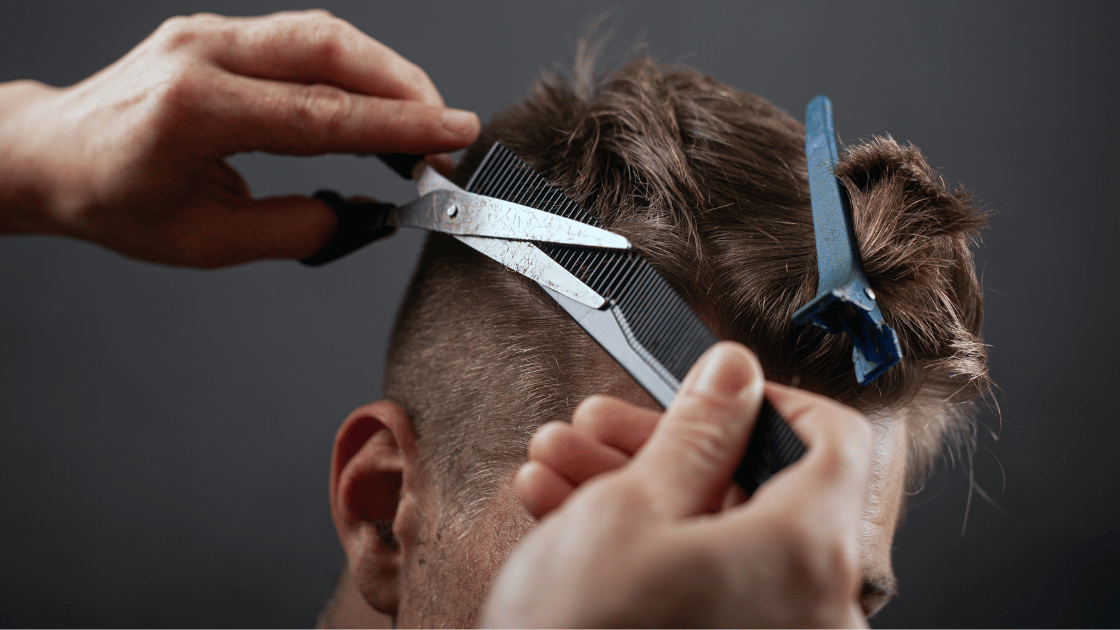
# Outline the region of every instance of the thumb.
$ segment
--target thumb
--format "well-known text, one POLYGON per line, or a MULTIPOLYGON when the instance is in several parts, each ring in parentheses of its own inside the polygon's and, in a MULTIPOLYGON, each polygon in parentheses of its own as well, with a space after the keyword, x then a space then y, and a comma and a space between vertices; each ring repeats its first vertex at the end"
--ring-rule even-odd
POLYGON ((721 342, 709 349, 689 372, 675 398, 646 444, 637 454, 625 474, 634 476, 633 481, 647 489, 654 508, 666 518, 677 518, 700 513, 725 492, 758 414, 763 398, 763 373, 757 358, 742 345, 731 342, 721 342))
POLYGON ((244 201, 232 209, 227 206, 215 207, 186 219, 180 230, 179 246, 183 251, 184 264, 201 267, 221 267, 263 259, 304 258, 314 253, 330 238, 336 227, 337 218, 326 202, 308 197, 291 195, 244 201))

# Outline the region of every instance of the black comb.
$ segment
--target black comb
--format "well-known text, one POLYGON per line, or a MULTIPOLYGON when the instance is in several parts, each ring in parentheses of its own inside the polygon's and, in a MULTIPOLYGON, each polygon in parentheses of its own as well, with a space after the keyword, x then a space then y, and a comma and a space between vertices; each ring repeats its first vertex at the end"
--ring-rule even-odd
MULTIPOLYGON (((536 246, 607 300, 607 306, 597 310, 545 289, 619 364, 663 406, 668 407, 687 371, 717 339, 673 288, 643 257, 631 250, 609 250, 535 242, 536 246)), ((601 223, 523 162, 506 147, 496 142, 464 188, 469 191, 531 207, 599 227, 601 223)), ((783 468, 805 454, 805 446, 766 399, 743 458, 733 476, 748 494, 783 468)))

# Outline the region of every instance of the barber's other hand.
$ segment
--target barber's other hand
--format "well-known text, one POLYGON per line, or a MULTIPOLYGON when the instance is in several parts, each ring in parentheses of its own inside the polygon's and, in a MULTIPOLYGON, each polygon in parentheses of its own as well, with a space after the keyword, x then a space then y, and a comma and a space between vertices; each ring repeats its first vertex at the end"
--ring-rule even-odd
POLYGON ((303 258, 315 252, 335 229, 335 217, 324 202, 300 195, 254 200, 244 180, 223 159, 238 152, 257 151, 295 155, 399 152, 429 155, 463 148, 477 136, 479 125, 476 115, 447 108, 426 74, 395 52, 324 11, 308 11, 253 18, 228 18, 206 15, 170 19, 122 59, 79 84, 59 89, 28 81, 0 85, 0 232, 56 233, 91 240, 135 258, 177 265, 216 267, 265 258, 303 258))
POLYGON ((767 396, 809 448, 804 457, 762 486, 749 501, 717 511, 732 486, 731 478, 761 404, 764 386, 758 361, 741 345, 722 342, 709 351, 690 372, 678 395, 645 441, 651 412, 616 401, 602 399, 580 410, 591 415, 610 409, 619 422, 585 421, 582 431, 550 437, 517 476, 518 491, 534 513, 551 511, 514 551, 495 580, 485 609, 484 624, 503 626, 643 626, 854 627, 867 625, 858 603, 859 567, 857 532, 869 468, 870 434, 865 418, 830 399, 767 383, 767 396), (567 451, 568 458, 542 464, 541 451, 567 451))

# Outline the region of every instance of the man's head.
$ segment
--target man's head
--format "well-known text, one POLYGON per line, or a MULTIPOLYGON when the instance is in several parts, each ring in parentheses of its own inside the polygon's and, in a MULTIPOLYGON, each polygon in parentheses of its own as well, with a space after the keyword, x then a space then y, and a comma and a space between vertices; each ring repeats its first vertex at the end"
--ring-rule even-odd
MULTIPOLYGON (((601 82, 592 80, 589 68, 577 65, 575 80, 547 79, 490 123, 458 167, 461 184, 494 141, 501 141, 540 174, 574 198, 609 229, 624 235, 681 294, 719 337, 741 342, 756 351, 770 380, 792 382, 862 410, 876 425, 875 455, 861 544, 871 589, 890 590, 889 550, 907 479, 919 480, 945 437, 969 434, 962 405, 987 388, 986 353, 979 339, 982 305, 969 247, 984 219, 964 192, 950 192, 917 151, 884 138, 853 147, 836 170, 849 193, 863 263, 885 318, 901 338, 904 361, 866 388, 855 384, 848 340, 790 322, 790 315, 816 293, 816 262, 801 125, 766 102, 686 68, 664 68, 641 56, 601 82)), ((581 399, 602 392, 656 408, 655 403, 534 284, 447 237, 431 235, 393 331, 382 401, 358 410, 345 422, 337 440, 331 490, 332 510, 357 588, 373 606, 414 625, 472 625, 493 574, 532 520, 514 499, 510 483, 537 426, 569 417, 581 399)))

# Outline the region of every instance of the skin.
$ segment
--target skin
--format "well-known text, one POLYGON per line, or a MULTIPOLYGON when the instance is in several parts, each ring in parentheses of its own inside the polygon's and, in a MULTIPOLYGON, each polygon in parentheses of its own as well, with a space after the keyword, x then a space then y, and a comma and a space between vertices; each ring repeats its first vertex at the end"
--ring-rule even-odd
MULTIPOLYGON (((227 18, 205 14, 170 19, 120 60, 76 85, 58 89, 28 80, 0 84, 0 233, 35 233, 64 235, 91 241, 137 259, 175 265, 218 267, 265 258, 304 258, 315 252, 335 230, 335 216, 325 203, 302 195, 254 199, 242 177, 224 161, 230 155, 251 150, 291 155, 398 152, 436 154, 465 147, 477 137, 480 123, 474 114, 448 108, 425 73, 393 51, 325 11, 307 11, 252 18, 227 18)), ((441 169, 450 165, 445 157, 431 159, 441 169)))
POLYGON ((889 552, 903 495, 905 429, 902 422, 871 422, 853 410, 813 394, 764 382, 756 359, 741 345, 721 342, 694 367, 672 407, 664 413, 617 367, 611 396, 596 396, 581 404, 571 422, 545 425, 532 440, 528 462, 497 490, 483 518, 457 530, 437 515, 455 511, 442 503, 426 473, 406 412, 386 400, 358 409, 343 426, 336 441, 331 486, 332 511, 356 588, 375 609, 393 616, 397 626, 751 626, 861 626, 895 591, 889 552), (730 484, 730 474, 742 451, 764 392, 810 448, 805 457, 766 484, 748 501, 730 484), (390 522, 397 544, 388 546, 376 530, 376 521, 390 522))
MULTIPOLYGON (((393 615, 398 625, 735 625, 862 625, 860 576, 890 586, 889 550, 901 498, 904 437, 898 421, 874 430, 856 412, 819 397, 762 382, 757 362, 743 347, 720 345, 687 379, 677 402, 662 415, 648 410, 651 401, 614 366, 617 399, 597 398, 581 407, 570 429, 547 428, 534 442, 531 462, 497 490, 480 522, 453 524, 427 473, 409 419, 399 406, 383 401, 355 411, 338 433, 331 479, 331 510, 350 565, 333 619, 374 626, 382 621, 371 608, 393 615), (727 482, 764 391, 807 443, 810 453, 744 503, 727 482)), ((296 155, 399 152, 431 154, 463 148, 479 133, 476 115, 447 108, 425 73, 397 54, 323 11, 234 19, 203 15, 169 20, 121 60, 79 84, 60 89, 25 80, 0 86, 0 233, 56 234, 89 240, 131 257, 166 264, 213 268, 265 258, 304 258, 318 249, 334 230, 334 216, 322 202, 298 195, 257 200, 224 158, 247 150, 296 155)), ((864 611, 876 605, 863 596, 864 611)))

